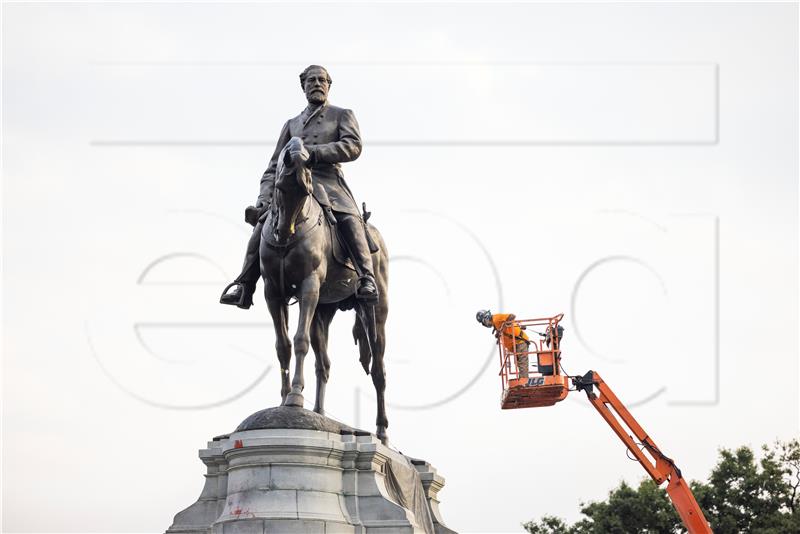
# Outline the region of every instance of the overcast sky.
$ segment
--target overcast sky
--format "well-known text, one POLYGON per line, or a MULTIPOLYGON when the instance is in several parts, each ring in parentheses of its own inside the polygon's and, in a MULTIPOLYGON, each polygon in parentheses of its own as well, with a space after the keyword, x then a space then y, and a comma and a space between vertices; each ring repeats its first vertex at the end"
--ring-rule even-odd
MULTIPOLYGON (((575 520, 581 502, 601 498, 622 479, 635 485, 646 473, 626 458, 623 446, 578 393, 551 409, 501 411, 497 358, 490 333, 474 321, 479 308, 531 318, 565 312, 564 366, 571 375, 597 369, 687 478, 706 479, 721 447, 752 446, 798 436, 798 25, 794 4, 542 4, 508 3, 385 4, 337 3, 159 4, 112 2, 69 4, 4 3, 2 7, 3 247, 3 530, 7 532, 161 532, 199 495, 205 470, 196 453, 213 436, 232 431, 249 414, 279 402, 279 384, 271 323, 262 300, 247 312, 216 304, 220 291, 237 273, 249 233, 241 212, 258 194, 258 184, 282 125, 306 105, 296 76, 309 63, 325 64, 333 77, 330 101, 355 112, 365 141, 362 157, 342 168, 358 202, 366 201, 391 253, 387 353, 389 435, 394 448, 431 462, 446 479, 441 509, 448 526, 462 532, 517 532, 521 522, 549 513, 575 520)), ((349 331, 354 318, 347 312, 332 326, 329 415, 374 431, 375 406, 371 382, 360 369, 349 331)))

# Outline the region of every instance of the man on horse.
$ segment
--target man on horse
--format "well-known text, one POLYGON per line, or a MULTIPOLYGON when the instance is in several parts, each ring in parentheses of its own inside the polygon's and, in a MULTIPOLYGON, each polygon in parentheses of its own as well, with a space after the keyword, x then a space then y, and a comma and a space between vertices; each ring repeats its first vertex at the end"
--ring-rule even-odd
POLYGON ((255 227, 249 242, 242 272, 223 292, 219 302, 247 309, 252 305, 252 296, 260 276, 259 249, 262 226, 273 195, 278 158, 283 148, 292 137, 301 137, 310 155, 308 162, 313 178, 313 196, 320 203, 329 221, 337 226, 339 234, 344 240, 359 273, 359 283, 356 294, 359 299, 376 300, 378 295, 365 225, 351 191, 344 180, 339 163, 358 159, 362 146, 358 124, 351 110, 330 105, 327 100, 329 89, 332 81, 326 69, 317 65, 310 65, 300 75, 301 85, 309 105, 297 116, 287 121, 281 131, 276 148, 261 181, 260 193, 256 206, 247 207, 244 218, 255 227))

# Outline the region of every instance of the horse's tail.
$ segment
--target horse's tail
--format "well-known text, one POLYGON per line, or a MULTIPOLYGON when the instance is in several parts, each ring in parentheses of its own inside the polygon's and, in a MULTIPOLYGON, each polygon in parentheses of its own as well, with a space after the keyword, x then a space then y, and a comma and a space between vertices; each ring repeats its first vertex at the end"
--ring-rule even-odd
POLYGON ((379 252, 372 255, 374 273, 379 292, 378 302, 363 305, 353 297, 353 301, 356 313, 356 318, 353 328, 354 341, 358 345, 361 363, 366 373, 370 375, 370 365, 374 357, 382 361, 385 344, 385 323, 388 310, 388 254, 386 245, 381 234, 373 225, 368 223, 367 226, 371 232, 372 239, 378 244, 379 252))
POLYGON ((359 360, 363 368, 368 375, 370 372, 370 366, 372 355, 367 333, 362 322, 361 314, 362 312, 359 306, 357 305, 357 311, 355 321, 352 332, 354 338, 354 342, 358 345, 359 353, 359 360))

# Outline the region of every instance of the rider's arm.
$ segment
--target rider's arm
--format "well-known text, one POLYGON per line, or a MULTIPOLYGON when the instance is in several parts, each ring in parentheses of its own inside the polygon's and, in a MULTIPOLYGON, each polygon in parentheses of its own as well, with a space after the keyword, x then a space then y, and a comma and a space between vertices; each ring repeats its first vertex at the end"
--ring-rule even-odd
POLYGON ((352 161, 358 158, 361 152, 362 144, 360 132, 358 123, 352 111, 348 109, 343 109, 338 120, 338 130, 339 140, 334 142, 310 146, 307 146, 312 155, 312 160, 314 164, 319 163, 327 163, 329 164, 352 161))
POLYGON ((267 205, 271 199, 273 194, 274 184, 278 158, 283 147, 287 144, 290 139, 289 124, 288 120, 284 125, 280 133, 276 147, 268 166, 263 175, 260 182, 260 191, 256 207, 260 208, 267 205))

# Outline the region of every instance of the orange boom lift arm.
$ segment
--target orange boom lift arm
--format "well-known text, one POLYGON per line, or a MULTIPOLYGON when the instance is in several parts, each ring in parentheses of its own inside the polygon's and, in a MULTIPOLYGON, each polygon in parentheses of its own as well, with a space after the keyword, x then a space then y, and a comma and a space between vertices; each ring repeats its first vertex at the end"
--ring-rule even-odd
POLYGON ((649 436, 599 375, 595 371, 590 371, 583 376, 572 377, 573 386, 579 391, 585 391, 589 400, 598 412, 658 485, 668 480, 666 491, 685 526, 690 534, 713 534, 691 490, 681 474, 680 470, 670 458, 664 455, 649 436), (628 430, 638 439, 639 444, 633 439, 628 430), (594 388, 598 391, 596 395, 594 388))
POLYGON ((506 322, 498 334, 498 343, 500 358, 500 373, 502 388, 501 409, 535 408, 551 406, 565 399, 568 394, 570 380, 575 391, 584 391, 594 407, 656 483, 660 486, 665 481, 669 481, 666 490, 673 504, 689 534, 713 534, 690 488, 672 459, 665 456, 597 372, 590 371, 583 376, 572 376, 562 373, 560 344, 563 332, 559 324, 563 317, 563 313, 552 317, 521 320, 512 319, 506 322), (508 334, 515 335, 529 328, 545 339, 523 343, 526 350, 520 352, 519 343, 506 347, 501 336, 508 334), (534 328, 546 328, 543 334, 534 328))

